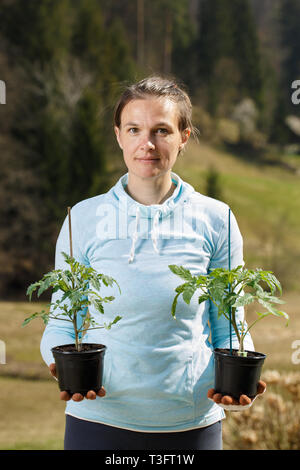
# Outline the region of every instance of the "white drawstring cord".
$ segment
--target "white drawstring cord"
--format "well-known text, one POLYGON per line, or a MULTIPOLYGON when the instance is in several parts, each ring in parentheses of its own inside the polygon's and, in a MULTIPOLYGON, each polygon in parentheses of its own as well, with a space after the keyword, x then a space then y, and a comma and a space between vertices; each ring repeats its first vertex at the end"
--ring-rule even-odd
POLYGON ((154 220, 153 223, 153 228, 151 232, 151 236, 153 244, 154 249, 159 255, 159 252, 157 244, 158 225, 159 220, 161 211, 159 209, 155 214, 154 220))
POLYGON ((133 234, 132 240, 131 253, 130 251, 129 263, 131 263, 133 261, 135 253, 135 247, 138 236, 138 228, 140 217, 140 211, 138 206, 137 205, 136 212, 136 219, 135 230, 133 234))
MULTIPOLYGON (((138 238, 138 229, 140 218, 140 211, 138 206, 137 205, 136 212, 136 218, 135 229, 132 238, 132 244, 130 253, 129 262, 130 263, 134 260, 136 244, 136 242, 138 238)), ((151 232, 151 235, 154 251, 159 254, 159 252, 157 243, 158 225, 161 211, 159 209, 155 214, 153 222, 153 228, 151 232)))

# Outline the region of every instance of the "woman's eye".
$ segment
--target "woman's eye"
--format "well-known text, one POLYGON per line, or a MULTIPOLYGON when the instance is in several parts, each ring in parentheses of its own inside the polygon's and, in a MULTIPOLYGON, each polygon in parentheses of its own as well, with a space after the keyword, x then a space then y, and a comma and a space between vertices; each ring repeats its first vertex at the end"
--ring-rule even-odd
POLYGON ((128 132, 132 134, 133 134, 137 133, 138 129, 136 128, 129 128, 128 132))
POLYGON ((163 128, 160 128, 155 131, 159 134, 167 134, 168 133, 167 129, 163 128))

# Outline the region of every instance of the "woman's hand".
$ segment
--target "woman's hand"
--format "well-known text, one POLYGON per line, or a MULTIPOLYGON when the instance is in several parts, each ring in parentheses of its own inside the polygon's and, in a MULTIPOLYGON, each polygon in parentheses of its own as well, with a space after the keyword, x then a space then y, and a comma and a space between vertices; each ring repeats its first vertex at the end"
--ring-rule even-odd
MULTIPOLYGON (((239 405, 243 406, 251 404, 256 397, 252 398, 252 399, 246 395, 242 395, 239 397, 239 401, 236 399, 228 395, 223 395, 219 393, 216 393, 214 389, 209 389, 208 394, 207 392, 207 397, 215 402, 215 403, 225 405, 239 405)), ((260 380, 258 383, 257 390, 257 394, 256 396, 263 393, 266 389, 266 383, 260 380)))
MULTIPOLYGON (((84 397, 81 393, 76 393, 72 395, 70 394, 66 391, 61 391, 60 394, 60 399, 66 401, 70 400, 71 399, 77 402, 81 402, 84 398, 92 400, 96 399, 97 396, 102 397, 103 397, 107 394, 103 386, 97 393, 93 390, 89 391, 84 397)), ((49 367, 51 375, 55 378, 57 379, 56 371, 56 367, 55 363, 51 363, 49 367)))

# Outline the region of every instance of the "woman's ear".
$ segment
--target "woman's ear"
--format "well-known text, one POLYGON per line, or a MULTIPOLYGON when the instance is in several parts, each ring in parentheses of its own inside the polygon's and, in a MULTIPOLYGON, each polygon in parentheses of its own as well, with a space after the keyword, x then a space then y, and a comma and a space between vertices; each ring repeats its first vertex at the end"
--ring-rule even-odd
POLYGON ((183 130, 181 134, 182 142, 179 147, 179 151, 181 151, 183 149, 187 142, 190 136, 191 132, 191 130, 187 128, 188 129, 183 130))
POLYGON ((116 136, 116 138, 121 149, 123 149, 122 147, 120 135, 120 128, 116 126, 115 125, 114 129, 116 136))
POLYGON ((184 144, 187 142, 191 134, 191 130, 188 128, 187 128, 183 131, 182 135, 182 139, 184 144))

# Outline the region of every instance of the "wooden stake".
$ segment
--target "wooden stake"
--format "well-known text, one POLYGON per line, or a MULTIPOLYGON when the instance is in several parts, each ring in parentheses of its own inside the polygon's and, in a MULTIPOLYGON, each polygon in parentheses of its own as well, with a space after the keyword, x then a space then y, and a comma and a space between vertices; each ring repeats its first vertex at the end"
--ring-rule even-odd
POLYGON ((71 209, 72 208, 68 207, 68 211, 69 227, 69 232, 70 248, 70 256, 73 257, 72 239, 71 220, 71 209))

